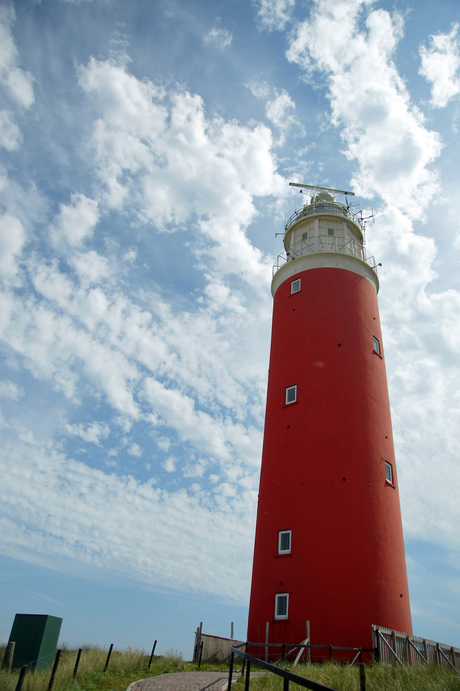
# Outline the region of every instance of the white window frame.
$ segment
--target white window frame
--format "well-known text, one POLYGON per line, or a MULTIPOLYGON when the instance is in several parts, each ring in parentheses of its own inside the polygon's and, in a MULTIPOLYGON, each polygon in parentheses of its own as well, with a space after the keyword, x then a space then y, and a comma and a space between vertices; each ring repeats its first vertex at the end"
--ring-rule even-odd
POLYGON ((278 536, 278 554, 290 554, 291 552, 292 536, 292 530, 288 529, 290 530, 283 530, 279 531, 278 536), (288 549, 282 549, 281 545, 282 543, 282 537, 286 535, 289 535, 289 545, 288 549))
POLYGON ((297 385, 294 385, 286 387, 285 392, 285 405, 289 405, 296 402, 297 400, 297 385), (289 400, 291 391, 294 391, 294 398, 291 400, 289 400))
POLYGON ((373 336, 373 349, 380 357, 381 355, 381 348, 380 341, 377 337, 373 336))
POLYGON ((291 281, 291 294, 293 294, 301 291, 301 278, 294 279, 296 280, 291 281))
POLYGON ((394 480, 393 467, 391 463, 387 461, 385 461, 385 470, 386 482, 393 485, 394 484, 394 480))
POLYGON ((274 618, 279 620, 280 619, 288 619, 289 613, 289 593, 276 593, 275 596, 275 607, 274 618), (281 600, 285 600, 285 614, 279 614, 279 604, 281 600))

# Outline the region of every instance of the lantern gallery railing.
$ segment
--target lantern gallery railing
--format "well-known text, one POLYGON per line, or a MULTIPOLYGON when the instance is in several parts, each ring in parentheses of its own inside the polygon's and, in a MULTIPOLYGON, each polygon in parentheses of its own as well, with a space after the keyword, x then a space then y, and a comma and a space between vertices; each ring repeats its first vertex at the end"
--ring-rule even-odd
POLYGON ((377 275, 378 265, 374 257, 367 252, 365 248, 359 246, 357 242, 349 241, 342 245, 336 236, 329 241, 316 237, 309 241, 303 241, 300 251, 294 251, 293 248, 288 247, 286 252, 280 253, 277 257, 273 266, 272 273, 272 278, 280 268, 287 262, 307 254, 326 252, 345 254, 355 257, 363 261, 371 267, 377 275))
POLYGON ((333 202, 320 202, 318 203, 313 203, 305 206, 301 209, 294 212, 285 224, 285 229, 286 231, 300 218, 320 213, 335 214, 349 218, 359 225, 358 221, 359 217, 355 214, 350 213, 344 205, 333 202))

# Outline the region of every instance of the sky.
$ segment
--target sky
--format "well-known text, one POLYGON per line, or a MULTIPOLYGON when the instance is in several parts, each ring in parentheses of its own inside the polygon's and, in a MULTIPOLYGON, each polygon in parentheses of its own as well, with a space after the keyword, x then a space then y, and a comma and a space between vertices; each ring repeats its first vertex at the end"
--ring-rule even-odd
POLYGON ((460 227, 458 210, 460 101, 460 8, 457 0, 162 0, 0 0, 0 641, 7 641, 16 612, 49 614, 63 618, 60 641, 76 647, 89 643, 148 649, 158 639, 157 652, 178 651, 190 659, 196 626, 213 635, 234 635, 245 641, 270 344, 272 264, 281 250, 285 220, 309 198, 288 185, 290 181, 353 190, 364 215, 373 216, 367 225, 367 249, 381 265, 379 301, 392 414, 414 634, 460 647, 460 518, 458 449, 460 444, 460 227))

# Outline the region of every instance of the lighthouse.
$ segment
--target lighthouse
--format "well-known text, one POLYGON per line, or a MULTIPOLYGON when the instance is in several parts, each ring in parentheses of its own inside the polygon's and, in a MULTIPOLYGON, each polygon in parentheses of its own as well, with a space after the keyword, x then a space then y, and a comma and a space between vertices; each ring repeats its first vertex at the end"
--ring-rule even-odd
MULTIPOLYGON (((289 183, 310 190, 308 203, 291 216, 285 227, 284 250, 273 269, 272 292, 274 300, 267 397, 248 624, 248 642, 299 644, 309 636, 311 645, 372 648, 372 624, 411 634, 412 630, 398 487, 383 344, 377 301, 379 283, 374 259, 367 255, 364 242, 364 220, 351 211, 347 198, 352 192, 289 183)), ((324 657, 325 650, 311 648, 311 659, 324 657)), ((281 657, 279 649, 271 648, 270 657, 281 657)))

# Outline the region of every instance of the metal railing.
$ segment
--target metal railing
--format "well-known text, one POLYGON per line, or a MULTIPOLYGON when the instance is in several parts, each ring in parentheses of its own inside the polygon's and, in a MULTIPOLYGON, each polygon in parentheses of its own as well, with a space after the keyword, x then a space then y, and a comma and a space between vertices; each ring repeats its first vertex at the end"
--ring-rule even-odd
POLYGON ((293 673, 288 670, 282 669, 272 664, 254 657, 238 649, 243 646, 247 646, 247 643, 231 647, 231 658, 228 683, 227 688, 230 691, 232 681, 234 658, 235 654, 239 655, 244 660, 246 668, 245 687, 245 691, 249 691, 251 664, 255 664, 257 666, 283 678, 283 691, 288 691, 290 681, 313 691, 338 691, 331 688, 300 676, 293 673))
POLYGON ((344 254, 357 258, 369 265, 372 270, 378 275, 377 268, 378 265, 374 256, 369 254, 364 247, 355 250, 350 242, 341 246, 336 242, 333 241, 329 243, 325 242, 319 238, 314 238, 315 242, 303 245, 300 252, 296 252, 292 247, 287 247, 287 252, 283 252, 278 255, 272 268, 272 278, 276 273, 285 263, 304 255, 325 252, 344 254))
POLYGON ((344 205, 332 202, 317 202, 319 203, 308 204, 301 209, 294 212, 285 224, 286 233, 292 225, 297 221, 297 219, 320 213, 324 213, 343 216, 351 220, 359 226, 356 220, 356 214, 351 213, 344 205))
MULTIPOLYGON (((315 691, 337 691, 337 690, 296 674, 287 669, 283 669, 269 662, 253 656, 246 652, 248 646, 267 647, 266 643, 245 643, 231 647, 231 656, 229 674, 227 689, 230 691, 232 680, 235 654, 243 659, 243 664, 242 675, 245 675, 245 691, 249 691, 251 666, 253 664, 265 670, 283 678, 283 691, 288 691, 290 682, 295 683, 305 688, 315 691), (245 646, 245 651, 240 650, 245 646)), ((331 657, 332 650, 349 651, 357 651, 352 663, 354 664, 359 655, 363 652, 374 652, 369 650, 336 646, 325 646, 304 643, 300 644, 268 644, 271 647, 282 647, 283 655, 281 662, 283 659, 287 648, 291 649, 288 654, 299 648, 309 650, 312 648, 327 648, 331 657)), ((360 691, 365 691, 366 687, 365 665, 359 662, 360 691)), ((296 662, 300 656, 298 654, 296 662)))

